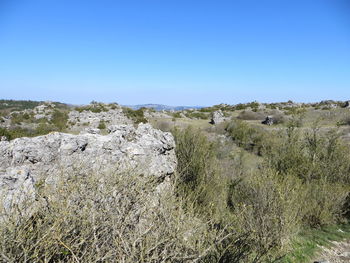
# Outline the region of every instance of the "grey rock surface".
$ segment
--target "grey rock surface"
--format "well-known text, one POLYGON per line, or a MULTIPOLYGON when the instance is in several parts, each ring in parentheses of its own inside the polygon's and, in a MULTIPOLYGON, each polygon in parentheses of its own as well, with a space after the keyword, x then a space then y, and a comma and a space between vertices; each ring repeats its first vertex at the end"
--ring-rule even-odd
POLYGON ((97 128, 92 128, 88 127, 86 128, 82 131, 79 133, 84 134, 101 134, 101 130, 97 128))
MULTIPOLYGON (((21 168, 15 167, 8 167, 5 171, 0 177, 0 196, 2 203, 1 208, 5 211, 1 211, 5 214, 11 211, 12 208, 18 208, 24 212, 29 212, 33 208, 32 203, 35 199, 35 194, 34 179, 30 174, 30 170, 25 167, 21 168)), ((2 214, 0 213, 0 219, 2 214)))
POLYGON ((321 247, 321 251, 318 256, 318 257, 322 259, 323 260, 316 260, 313 262, 322 263, 346 263, 350 262, 350 242, 349 240, 346 240, 342 241, 332 241, 330 245, 330 246, 325 247, 321 247))
POLYGON ((216 110, 218 111, 214 111, 212 114, 211 123, 214 124, 218 124, 223 122, 227 119, 224 116, 223 112, 220 110, 216 110))
POLYGON ((140 124, 137 128, 131 125, 110 126, 108 135, 102 135, 95 133, 87 133, 76 135, 55 132, 47 135, 30 138, 24 137, 9 141, 0 141, 0 196, 5 202, 5 206, 9 207, 11 203, 20 203, 24 196, 32 195, 36 183, 54 184, 57 179, 62 176, 74 176, 94 174, 130 172, 155 177, 161 184, 174 173, 176 168, 175 143, 172 135, 153 128, 148 124, 140 124))
POLYGON ((110 109, 107 111, 98 112, 84 111, 81 112, 74 110, 68 113, 68 123, 72 124, 72 130, 81 130, 81 127, 87 126, 93 128, 97 128, 101 121, 109 125, 131 124, 134 122, 128 118, 123 112, 122 108, 119 107, 115 109, 110 109))

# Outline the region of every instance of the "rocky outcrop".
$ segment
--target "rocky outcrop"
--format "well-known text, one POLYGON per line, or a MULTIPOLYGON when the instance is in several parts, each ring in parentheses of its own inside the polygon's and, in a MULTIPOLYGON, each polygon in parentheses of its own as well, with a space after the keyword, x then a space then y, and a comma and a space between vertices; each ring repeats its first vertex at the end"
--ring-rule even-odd
POLYGON ((44 104, 38 106, 33 109, 34 118, 38 120, 39 119, 47 118, 49 120, 53 119, 52 118, 52 114, 54 111, 55 105, 52 103, 48 102, 44 104))
POLYGON ((224 115, 222 111, 221 110, 217 110, 212 113, 212 117, 210 123, 213 124, 218 124, 223 122, 227 120, 224 115))
POLYGON ((30 109, 25 109, 22 111, 13 111, 7 116, 0 117, 0 126, 5 128, 9 128, 14 125, 13 119, 18 119, 18 117, 22 120, 17 123, 15 123, 15 127, 16 126, 23 128, 35 128, 39 122, 43 120, 44 119, 47 121, 51 121, 56 107, 54 103, 49 102, 45 102, 45 103, 35 107, 36 108, 30 109))
POLYGON ((171 134, 154 129, 149 124, 141 124, 136 128, 131 125, 115 125, 108 128, 110 134, 102 136, 94 129, 83 134, 75 135, 55 132, 47 135, 30 138, 24 137, 9 141, 0 141, 0 196, 4 202, 5 208, 22 202, 24 196, 32 198, 35 193, 35 185, 39 183, 54 184, 60 176, 88 176, 92 174, 115 173, 135 173, 155 177, 161 183, 174 173, 176 167, 175 144, 171 134))
POLYGON ((109 125, 131 124, 134 122, 128 118, 123 112, 122 108, 119 107, 115 109, 109 109, 108 111, 94 112, 89 110, 85 110, 80 112, 75 110, 69 112, 68 117, 68 123, 71 123, 72 129, 81 130, 81 127, 87 126, 91 128, 98 128, 101 122, 105 123, 109 125))

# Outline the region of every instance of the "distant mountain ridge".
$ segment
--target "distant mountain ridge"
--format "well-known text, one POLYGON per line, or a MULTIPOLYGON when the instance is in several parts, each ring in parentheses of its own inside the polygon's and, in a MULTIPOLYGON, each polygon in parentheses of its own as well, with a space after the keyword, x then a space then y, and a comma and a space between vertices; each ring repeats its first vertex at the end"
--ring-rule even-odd
POLYGON ((166 110, 170 110, 179 111, 189 109, 198 109, 206 107, 204 106, 171 106, 159 104, 142 104, 138 105, 123 105, 126 107, 133 108, 131 109, 137 110, 141 108, 151 108, 157 111, 166 110))

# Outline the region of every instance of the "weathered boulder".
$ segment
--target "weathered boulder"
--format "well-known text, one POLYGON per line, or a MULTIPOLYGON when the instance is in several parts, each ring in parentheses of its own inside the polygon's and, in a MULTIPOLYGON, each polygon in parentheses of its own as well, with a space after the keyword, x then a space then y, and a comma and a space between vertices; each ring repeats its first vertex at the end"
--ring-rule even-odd
POLYGON ((350 101, 346 101, 344 105, 344 108, 350 108, 350 101))
POLYGON ((211 122, 209 123, 214 124, 218 124, 223 122, 227 119, 224 116, 223 112, 220 110, 216 110, 218 111, 214 111, 212 114, 211 122))
POLYGON ((155 177, 160 184, 175 172, 176 167, 175 144, 172 134, 153 129, 149 124, 141 124, 136 128, 131 125, 122 125, 109 127, 110 134, 102 136, 96 133, 88 133, 76 135, 55 132, 47 135, 30 138, 24 137, 9 141, 0 141, 0 205, 2 200, 7 208, 13 203, 21 203, 23 196, 33 195, 34 187, 38 182, 46 184, 55 184, 58 178, 64 176, 76 176, 96 174, 101 176, 105 173, 135 173, 155 177))

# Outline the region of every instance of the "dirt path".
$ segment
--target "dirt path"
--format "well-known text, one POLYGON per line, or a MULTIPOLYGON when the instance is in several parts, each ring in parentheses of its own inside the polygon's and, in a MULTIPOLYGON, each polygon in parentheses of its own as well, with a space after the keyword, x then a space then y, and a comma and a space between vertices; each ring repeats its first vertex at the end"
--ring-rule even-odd
POLYGON ((312 262, 317 263, 349 263, 350 261, 350 240, 346 241, 339 242, 333 241, 332 244, 333 244, 331 248, 323 248, 323 251, 317 256, 317 260, 312 261, 312 262))

